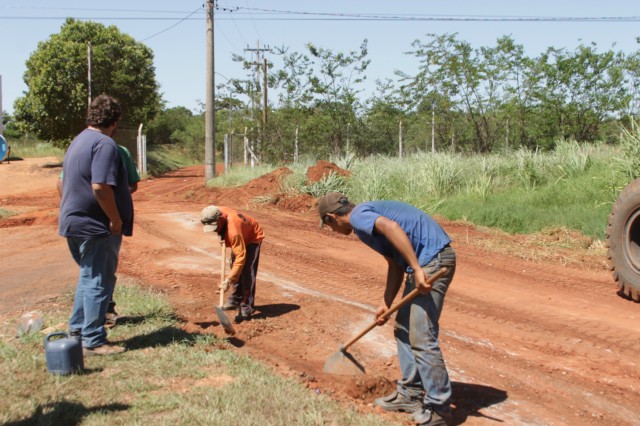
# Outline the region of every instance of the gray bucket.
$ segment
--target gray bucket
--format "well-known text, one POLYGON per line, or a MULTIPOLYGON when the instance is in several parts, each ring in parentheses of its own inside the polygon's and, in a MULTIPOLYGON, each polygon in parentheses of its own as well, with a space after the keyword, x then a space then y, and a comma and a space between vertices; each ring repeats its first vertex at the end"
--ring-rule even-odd
POLYGON ((65 375, 76 373, 81 373, 84 369, 82 345, 80 340, 70 337, 64 332, 49 333, 45 338, 45 352, 48 371, 54 374, 65 375), (63 338, 52 340, 52 338, 59 336, 63 338))

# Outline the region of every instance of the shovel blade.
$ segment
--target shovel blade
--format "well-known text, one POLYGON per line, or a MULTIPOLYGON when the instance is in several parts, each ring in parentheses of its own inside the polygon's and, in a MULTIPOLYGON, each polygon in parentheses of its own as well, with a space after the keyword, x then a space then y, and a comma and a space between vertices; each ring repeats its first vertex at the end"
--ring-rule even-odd
POLYGON ((339 350, 330 356, 325 363, 323 370, 325 373, 339 375, 361 375, 365 373, 365 369, 352 355, 345 351, 339 350))
POLYGON ((235 335, 235 330, 229 318, 224 310, 221 306, 216 306, 216 313, 220 323, 226 333, 231 335, 235 335))

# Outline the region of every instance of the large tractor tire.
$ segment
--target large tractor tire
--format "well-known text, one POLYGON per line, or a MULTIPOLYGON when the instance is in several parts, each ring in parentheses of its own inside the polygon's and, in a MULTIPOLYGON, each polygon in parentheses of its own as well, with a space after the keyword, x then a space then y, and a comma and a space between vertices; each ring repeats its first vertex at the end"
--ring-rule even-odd
POLYGON ((632 300, 640 303, 640 179, 636 179, 627 185, 622 191, 614 204, 608 221, 606 246, 607 246, 608 265, 613 272, 613 277, 623 295, 632 300))

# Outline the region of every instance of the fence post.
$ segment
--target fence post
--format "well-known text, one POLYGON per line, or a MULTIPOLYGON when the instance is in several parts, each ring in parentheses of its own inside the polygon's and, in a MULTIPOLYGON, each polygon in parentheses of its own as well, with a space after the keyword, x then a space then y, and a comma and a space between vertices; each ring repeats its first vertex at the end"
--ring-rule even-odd
POLYGON ((402 159, 403 155, 403 133, 402 120, 400 120, 399 125, 399 158, 402 159))
POLYGON ((248 162, 248 142, 247 131, 247 127, 245 127, 244 130, 244 165, 246 166, 248 162))
POLYGON ((226 174, 229 167, 229 151, 228 134, 225 134, 224 137, 224 174, 226 174))
POLYGON ((298 146, 299 140, 299 127, 300 126, 296 125, 295 136, 294 155, 294 162, 298 162, 299 156, 299 144, 298 146))

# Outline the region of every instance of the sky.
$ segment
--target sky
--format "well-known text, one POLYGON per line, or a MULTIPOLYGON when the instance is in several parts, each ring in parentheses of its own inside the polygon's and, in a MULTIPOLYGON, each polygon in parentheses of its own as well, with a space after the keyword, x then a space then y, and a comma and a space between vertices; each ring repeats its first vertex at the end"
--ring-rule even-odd
MULTIPOLYGON (((218 0, 214 23, 216 84, 233 77, 243 78, 247 75, 240 64, 231 60, 232 52, 252 61, 254 55, 245 49, 287 47, 290 51, 305 52, 307 42, 338 53, 357 50, 363 40, 367 38, 370 59, 365 90, 373 92, 376 80, 393 79, 395 69, 414 75, 417 70, 417 58, 406 54, 415 39, 427 41, 427 34, 457 33, 458 39, 469 42, 473 47, 494 46, 499 36, 510 35, 531 56, 537 56, 549 47, 575 49, 578 45, 596 43, 600 51, 611 49, 631 53, 640 49, 636 40, 640 35, 640 2, 628 0, 542 0, 530 1, 506 0, 385 0, 324 0, 320 1, 294 0, 218 0)), ((80 0, 0 0, 0 75, 2 79, 2 110, 12 113, 15 100, 28 90, 22 78, 26 69, 25 62, 40 43, 59 31, 67 16, 117 26, 122 32, 147 45, 154 52, 156 75, 166 107, 184 106, 197 113, 206 99, 206 17, 203 0, 138 0, 99 2, 80 0)))

